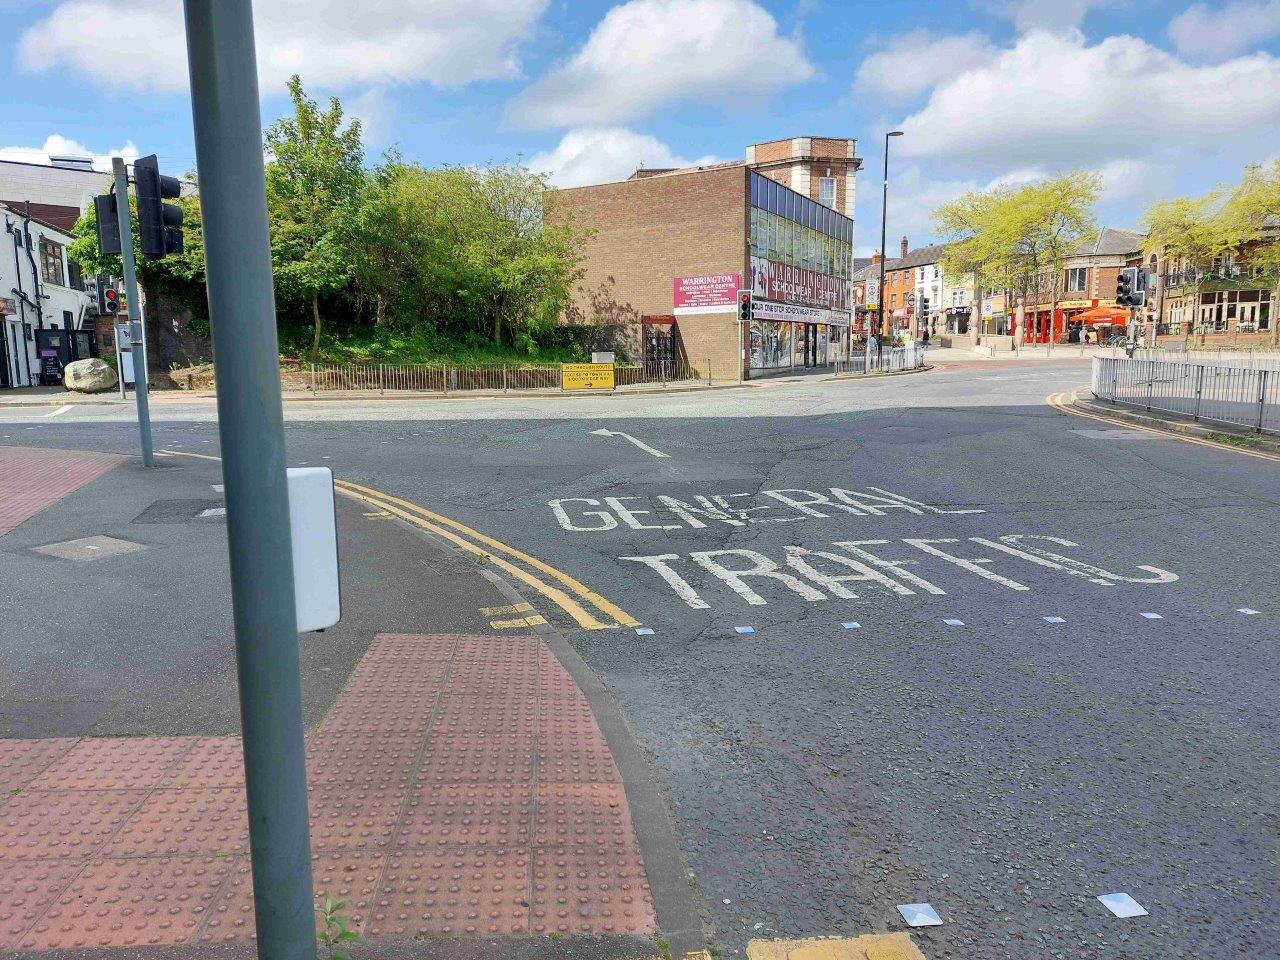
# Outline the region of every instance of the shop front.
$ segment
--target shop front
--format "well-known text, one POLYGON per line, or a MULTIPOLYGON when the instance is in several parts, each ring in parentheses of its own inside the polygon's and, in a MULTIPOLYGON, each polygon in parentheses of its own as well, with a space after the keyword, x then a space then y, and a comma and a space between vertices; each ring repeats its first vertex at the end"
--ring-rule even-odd
POLYGON ((756 299, 754 306, 754 319, 748 331, 748 368, 751 374, 760 375, 772 372, 822 368, 836 362, 848 359, 851 343, 849 314, 756 299))

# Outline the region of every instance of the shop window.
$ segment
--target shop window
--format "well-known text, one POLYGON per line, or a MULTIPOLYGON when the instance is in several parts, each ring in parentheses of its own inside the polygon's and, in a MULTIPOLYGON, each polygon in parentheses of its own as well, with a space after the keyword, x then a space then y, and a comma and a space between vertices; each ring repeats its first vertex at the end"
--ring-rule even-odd
POLYGON ((63 249, 62 245, 41 237, 39 245, 40 251, 41 271, 44 282, 61 286, 66 285, 66 278, 63 260, 63 249))
POLYGON ((819 202, 824 206, 828 208, 834 208, 836 204, 836 182, 835 178, 829 177, 821 177, 819 183, 819 202))

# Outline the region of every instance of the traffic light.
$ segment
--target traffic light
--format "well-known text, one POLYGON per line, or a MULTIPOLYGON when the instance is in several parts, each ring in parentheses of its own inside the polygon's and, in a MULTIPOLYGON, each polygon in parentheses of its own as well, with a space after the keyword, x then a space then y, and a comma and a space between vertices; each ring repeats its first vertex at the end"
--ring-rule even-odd
POLYGON ((920 316, 924 317, 928 317, 930 310, 930 299, 926 296, 920 297, 920 316))
POLYGON ((180 206, 163 203, 164 199, 177 199, 181 193, 181 182, 176 178, 159 173, 157 156, 151 155, 135 162, 134 171, 137 199, 140 242, 142 255, 155 260, 183 252, 182 226, 183 212, 180 206))
POLYGON ((751 292, 747 290, 740 290, 738 293, 738 318, 740 323, 750 323, 753 319, 753 296, 751 292))
POLYGON ((1118 274, 1116 290, 1116 304, 1125 307, 1136 307, 1143 306, 1145 302, 1145 285, 1140 278, 1141 269, 1136 267, 1122 269, 1118 274))
POLYGON ((118 254, 122 252, 117 208, 114 194, 94 196, 94 200, 99 250, 100 254, 118 254))
POLYGON ((103 297, 104 313, 115 314, 119 313, 120 309, 120 300, 118 291, 112 286, 107 286, 103 292, 103 297))

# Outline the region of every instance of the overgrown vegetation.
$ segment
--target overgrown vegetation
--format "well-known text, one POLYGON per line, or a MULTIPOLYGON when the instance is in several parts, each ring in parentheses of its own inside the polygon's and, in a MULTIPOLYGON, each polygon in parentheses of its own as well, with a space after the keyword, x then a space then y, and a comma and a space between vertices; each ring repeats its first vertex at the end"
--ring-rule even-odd
MULTIPOLYGON (((281 348, 285 356, 328 362, 473 363, 580 360, 587 354, 577 339, 558 323, 581 276, 580 262, 585 233, 571 225, 545 218, 546 179, 518 165, 426 168, 390 153, 379 166, 366 167, 359 120, 347 117, 337 97, 323 107, 308 98, 297 76, 288 84, 294 111, 265 132, 267 200, 281 348)), ((162 289, 193 308, 192 330, 206 334, 209 322, 204 303, 204 254, 198 196, 183 198, 185 254, 160 261, 137 260, 144 289, 162 289)), ((122 274, 119 258, 100 256, 92 209, 77 225, 72 254, 90 273, 122 274)), ((576 322, 589 325, 603 318, 575 317, 576 322)))

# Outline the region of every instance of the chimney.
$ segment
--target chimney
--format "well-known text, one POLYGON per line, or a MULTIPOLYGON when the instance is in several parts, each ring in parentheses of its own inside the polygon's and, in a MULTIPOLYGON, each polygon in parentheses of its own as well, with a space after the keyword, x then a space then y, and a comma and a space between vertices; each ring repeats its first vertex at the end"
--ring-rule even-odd
POLYGON ((900 249, 900 257, 905 258, 907 257, 909 250, 908 238, 904 235, 901 240, 900 249))
POLYGON ((877 265, 883 261, 884 257, 880 251, 875 251, 871 258, 871 262, 873 265, 877 265))

